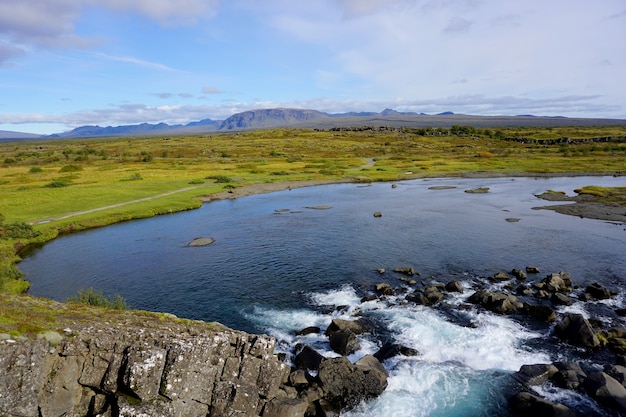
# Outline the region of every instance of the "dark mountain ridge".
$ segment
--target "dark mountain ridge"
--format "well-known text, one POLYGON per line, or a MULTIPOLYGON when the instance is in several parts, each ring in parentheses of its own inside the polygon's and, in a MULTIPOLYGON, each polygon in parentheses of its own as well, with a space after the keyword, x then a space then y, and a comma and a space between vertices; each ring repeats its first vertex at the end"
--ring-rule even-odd
POLYGON ((96 125, 82 126, 66 132, 45 136, 14 132, 0 131, 0 141, 57 138, 105 137, 118 136, 176 135, 277 128, 285 127, 325 129, 355 127, 378 127, 382 126, 415 128, 426 127, 441 127, 448 128, 454 125, 481 127, 533 127, 626 125, 626 119, 576 118, 569 118, 561 116, 536 116, 532 115, 504 116, 482 116, 458 114, 448 111, 433 115, 411 112, 401 112, 391 109, 385 109, 381 112, 363 112, 329 113, 308 109, 280 108, 248 110, 233 115, 224 120, 205 119, 184 124, 170 125, 166 123, 126 125, 101 127, 96 125))

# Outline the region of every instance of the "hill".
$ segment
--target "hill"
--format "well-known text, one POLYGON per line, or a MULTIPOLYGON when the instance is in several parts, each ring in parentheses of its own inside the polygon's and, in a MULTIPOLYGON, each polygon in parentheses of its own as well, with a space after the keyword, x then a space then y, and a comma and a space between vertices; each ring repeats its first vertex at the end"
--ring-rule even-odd
POLYGON ((309 109, 274 108, 247 111, 235 114, 222 121, 209 119, 205 119, 183 125, 170 125, 165 123, 112 126, 103 127, 97 126, 82 126, 70 131, 48 136, 48 138, 68 138, 91 137, 124 136, 171 135, 196 134, 225 131, 239 131, 285 127, 323 129, 358 127, 378 127, 382 126, 415 128, 430 127, 439 127, 448 128, 455 125, 479 127, 541 127, 626 125, 626 119, 578 118, 535 116, 531 115, 509 116, 482 116, 458 114, 449 111, 433 115, 411 112, 399 112, 392 109, 386 109, 381 112, 352 112, 332 114, 309 109))

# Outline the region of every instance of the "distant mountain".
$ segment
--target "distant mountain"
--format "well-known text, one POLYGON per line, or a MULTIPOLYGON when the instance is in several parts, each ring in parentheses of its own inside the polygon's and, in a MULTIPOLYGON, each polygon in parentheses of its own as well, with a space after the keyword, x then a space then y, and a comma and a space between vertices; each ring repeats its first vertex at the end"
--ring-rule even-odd
POLYGON ((96 137, 142 135, 165 134, 179 134, 203 132, 217 130, 221 122, 209 119, 204 119, 197 122, 192 122, 186 125, 170 125, 166 123, 162 123, 154 124, 144 123, 136 125, 127 125, 100 127, 101 126, 81 126, 70 131, 47 136, 52 138, 56 137, 61 138, 96 137))
POLYGON ((224 120, 220 127, 220 130, 235 130, 257 128, 281 127, 299 124, 304 122, 308 122, 324 118, 329 118, 328 114, 319 111, 313 110, 290 109, 284 108, 278 108, 274 109, 265 109, 248 111, 236 114, 224 120))
MULTIPOLYGON (((103 127, 97 126, 82 126, 70 131, 40 138, 68 138, 89 137, 199 134, 224 131, 237 131, 289 127, 322 129, 360 127, 378 127, 382 126, 416 128, 427 127, 450 127, 454 125, 481 127, 513 127, 524 126, 539 127, 562 126, 626 125, 626 120, 615 119, 568 118, 560 116, 550 117, 528 115, 512 116, 480 116, 457 114, 450 111, 432 115, 412 112, 401 112, 391 109, 386 109, 381 112, 352 112, 331 114, 309 109, 274 108, 247 111, 235 114, 222 121, 209 119, 191 122, 185 125, 170 125, 165 123, 112 126, 103 127)), ((19 135, 19 133, 0 131, 0 140, 7 134, 19 135)), ((31 135, 34 139, 41 136, 31 135)))
POLYGON ((212 126, 219 127, 223 121, 217 120, 208 119, 204 119, 196 122, 191 122, 185 125, 186 126, 190 127, 201 126, 212 126))
POLYGON ((36 139, 41 137, 42 135, 27 133, 10 131, 0 130, 0 139, 36 139))

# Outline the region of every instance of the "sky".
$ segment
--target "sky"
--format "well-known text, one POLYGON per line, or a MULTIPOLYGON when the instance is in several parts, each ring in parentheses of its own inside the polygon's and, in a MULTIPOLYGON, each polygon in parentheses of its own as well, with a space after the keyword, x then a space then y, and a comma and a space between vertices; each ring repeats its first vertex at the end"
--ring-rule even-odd
POLYGON ((391 109, 429 113, 449 112, 479 115, 520 115, 615 118, 626 119, 626 1, 622 0, 263 0, 0 0, 0 130, 46 134, 63 132, 82 125, 112 126, 142 123, 183 124, 204 119, 220 120, 246 110, 280 107, 313 109, 333 113, 391 109))

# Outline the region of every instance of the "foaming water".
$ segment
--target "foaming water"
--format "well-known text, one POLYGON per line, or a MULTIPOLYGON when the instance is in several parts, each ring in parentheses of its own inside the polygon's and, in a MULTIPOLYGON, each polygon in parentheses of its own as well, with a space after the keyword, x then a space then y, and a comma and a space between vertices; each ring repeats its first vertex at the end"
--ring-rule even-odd
MULTIPOLYGON (((327 339, 320 334, 296 336, 296 332, 308 326, 319 326, 323 332, 333 318, 355 319, 357 315, 383 324, 390 332, 391 341, 418 350, 421 354, 416 357, 397 356, 384 362, 389 374, 388 386, 382 396, 358 407, 344 415, 353 417, 364 416, 391 416, 507 415, 502 390, 505 376, 527 363, 550 363, 549 353, 529 349, 524 345, 525 341, 543 336, 526 330, 511 319, 489 313, 468 312, 476 326, 466 327, 451 322, 433 309, 419 306, 395 305, 395 299, 361 302, 356 289, 345 285, 341 289, 313 293, 309 295, 309 309, 283 310, 256 308, 252 318, 265 331, 278 339, 280 349, 289 354, 298 343, 310 345, 327 357, 338 356, 329 348, 327 339)), ((376 335, 367 334, 358 336, 363 348, 356 354, 351 355, 350 360, 355 361, 367 353, 372 354, 380 347, 380 340, 376 340, 376 335)))

